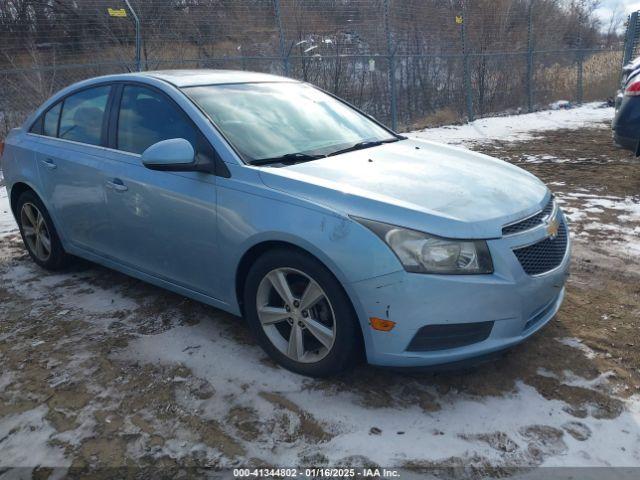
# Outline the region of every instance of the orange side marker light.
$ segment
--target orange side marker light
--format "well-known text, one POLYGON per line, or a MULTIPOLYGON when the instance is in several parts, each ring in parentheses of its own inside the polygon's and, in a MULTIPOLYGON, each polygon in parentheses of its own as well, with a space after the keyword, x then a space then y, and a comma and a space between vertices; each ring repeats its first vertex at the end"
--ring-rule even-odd
POLYGON ((396 323, 390 320, 381 319, 376 317, 372 317, 369 319, 371 327, 375 330, 387 332, 393 329, 396 323))

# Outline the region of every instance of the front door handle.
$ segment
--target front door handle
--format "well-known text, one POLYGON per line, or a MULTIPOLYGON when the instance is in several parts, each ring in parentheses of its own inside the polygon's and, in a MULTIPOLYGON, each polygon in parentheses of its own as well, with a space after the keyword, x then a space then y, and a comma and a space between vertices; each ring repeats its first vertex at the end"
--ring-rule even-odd
POLYGON ((44 159, 46 160, 41 160, 40 164, 41 163, 44 166, 50 169, 54 169, 58 167, 57 166, 53 160, 54 159, 48 158, 44 159))
POLYGON ((116 178, 114 180, 106 182, 106 187, 114 190, 118 192, 123 192, 128 190, 128 188, 120 179, 116 178))

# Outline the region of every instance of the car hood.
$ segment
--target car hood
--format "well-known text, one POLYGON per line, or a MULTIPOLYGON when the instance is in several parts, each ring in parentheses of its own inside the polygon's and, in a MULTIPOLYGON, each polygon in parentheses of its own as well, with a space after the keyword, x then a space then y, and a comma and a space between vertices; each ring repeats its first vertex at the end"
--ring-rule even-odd
POLYGON ((260 177, 268 187, 323 205, 343 214, 361 217, 415 229, 450 238, 495 238, 501 236, 502 226, 530 215, 541 209, 550 193, 545 185, 533 175, 504 161, 463 149, 421 140, 409 139, 376 147, 283 167, 260 168, 260 177))

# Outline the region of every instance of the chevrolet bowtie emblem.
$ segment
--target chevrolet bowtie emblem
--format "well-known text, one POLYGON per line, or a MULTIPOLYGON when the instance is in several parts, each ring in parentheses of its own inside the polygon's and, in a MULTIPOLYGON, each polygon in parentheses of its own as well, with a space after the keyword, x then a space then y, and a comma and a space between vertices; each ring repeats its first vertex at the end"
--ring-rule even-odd
POLYGON ((547 231, 548 235, 551 239, 555 239, 558 233, 559 228, 559 224, 558 220, 555 218, 551 220, 547 226, 547 231))

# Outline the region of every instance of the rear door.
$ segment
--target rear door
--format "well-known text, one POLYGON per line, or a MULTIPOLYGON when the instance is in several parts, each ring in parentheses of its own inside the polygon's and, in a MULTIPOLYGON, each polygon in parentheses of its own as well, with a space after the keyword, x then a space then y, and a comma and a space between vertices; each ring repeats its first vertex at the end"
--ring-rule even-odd
POLYGON ((109 167, 111 187, 107 189, 107 204, 111 215, 118 250, 117 257, 125 264, 143 272, 215 298, 217 294, 216 267, 217 252, 216 197, 216 178, 213 173, 195 172, 164 172, 147 169, 141 162, 141 152, 156 142, 172 138, 184 138, 192 144, 200 163, 214 164, 216 154, 206 139, 184 112, 163 92, 141 84, 119 85, 111 120, 109 167))
POLYGON ((104 189, 105 179, 103 171, 107 125, 107 108, 112 87, 108 85, 99 85, 72 93, 51 107, 32 128, 42 192, 64 238, 75 246, 103 255, 109 253, 111 246, 111 228, 104 189))

